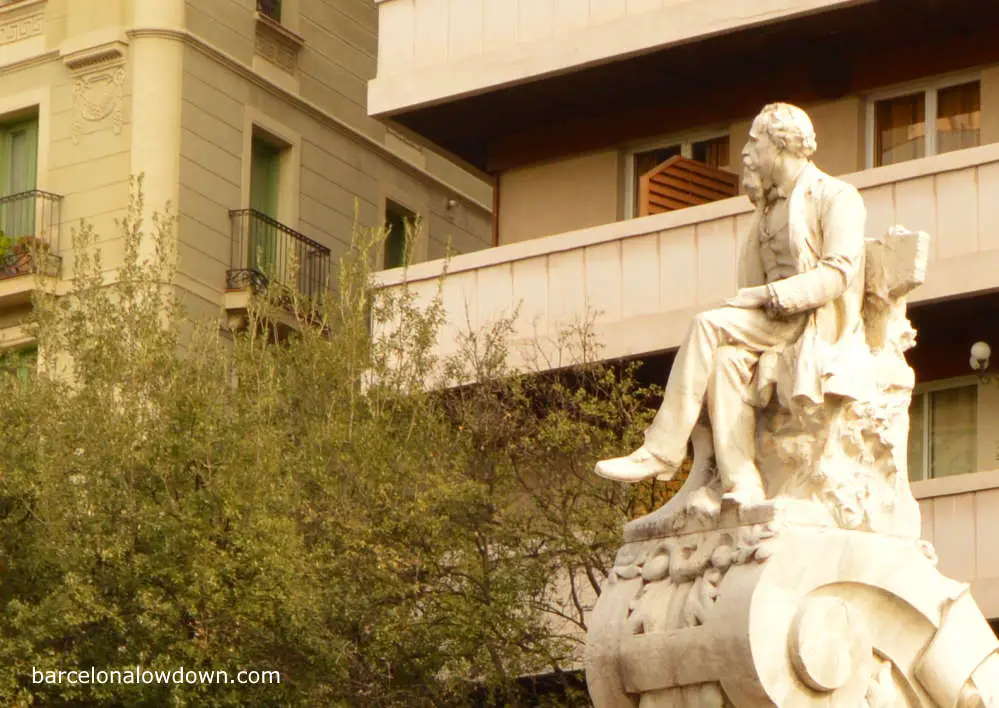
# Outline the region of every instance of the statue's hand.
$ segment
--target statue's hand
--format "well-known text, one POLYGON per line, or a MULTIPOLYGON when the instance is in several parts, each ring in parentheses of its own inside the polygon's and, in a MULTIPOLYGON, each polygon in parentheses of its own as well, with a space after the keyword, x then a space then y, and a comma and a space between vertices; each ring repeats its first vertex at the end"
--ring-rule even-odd
POLYGON ((739 290, 736 296, 725 301, 725 305, 747 309, 752 309, 761 308, 768 304, 770 300, 770 296, 766 286, 756 286, 758 287, 743 288, 739 290))

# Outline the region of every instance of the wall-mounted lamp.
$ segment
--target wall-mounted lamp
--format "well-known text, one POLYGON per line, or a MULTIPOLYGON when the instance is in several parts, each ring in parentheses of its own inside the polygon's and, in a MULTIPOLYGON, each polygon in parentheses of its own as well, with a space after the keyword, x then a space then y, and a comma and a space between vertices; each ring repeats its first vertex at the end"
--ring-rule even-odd
POLYGON ((989 344, 983 341, 977 341, 971 346, 969 364, 973 371, 977 373, 980 381, 984 383, 990 383, 994 380, 999 381, 999 374, 993 374, 988 372, 991 354, 991 348, 989 344))

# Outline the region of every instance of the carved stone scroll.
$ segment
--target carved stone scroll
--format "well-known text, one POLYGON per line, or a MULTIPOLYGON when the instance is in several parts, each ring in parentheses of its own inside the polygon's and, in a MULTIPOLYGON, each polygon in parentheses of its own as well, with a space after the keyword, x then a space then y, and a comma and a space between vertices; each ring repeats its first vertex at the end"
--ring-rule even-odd
POLYGON ((115 41, 77 51, 63 57, 64 63, 74 75, 74 118, 72 126, 72 137, 74 144, 78 144, 86 123, 99 123, 109 120, 114 135, 120 134, 124 123, 124 97, 126 76, 125 61, 127 45, 123 42, 115 41))

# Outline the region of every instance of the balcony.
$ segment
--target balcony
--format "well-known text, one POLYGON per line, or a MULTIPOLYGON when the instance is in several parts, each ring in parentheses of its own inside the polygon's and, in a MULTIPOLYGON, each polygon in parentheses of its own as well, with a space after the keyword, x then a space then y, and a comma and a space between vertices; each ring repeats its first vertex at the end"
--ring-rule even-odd
POLYGON ((26 302, 37 283, 35 276, 58 277, 61 269, 60 245, 59 241, 61 196, 38 190, 32 190, 0 198, 0 295, 0 303, 4 306, 26 302))
POLYGON ((999 548, 994 541, 999 527, 999 470, 993 470, 913 483, 913 493, 919 502, 922 522, 922 538, 933 543, 940 558, 939 571, 956 580, 969 583, 976 600, 986 617, 999 618, 999 548))
MULTIPOLYGON (((553 341, 563 327, 592 317, 594 332, 604 347, 603 354, 608 359, 650 354, 679 347, 694 313, 720 304, 736 291, 738 254, 753 215, 748 199, 740 197, 457 256, 452 259, 442 288, 447 321, 436 343, 441 354, 455 351, 457 334, 469 328, 480 329, 520 308, 514 334, 513 363, 525 363, 537 342, 545 349, 552 368, 559 364, 553 341)), ((932 233, 930 261, 926 283, 914 292, 909 301, 924 302, 999 289, 999 143, 852 174, 844 177, 861 190, 868 208, 867 236, 880 235, 894 223, 932 233)), ((429 302, 436 293, 444 262, 433 261, 377 274, 380 288, 400 288, 404 277, 420 301, 429 302)))
POLYGON ((316 300, 327 286, 331 265, 330 250, 287 226, 253 209, 231 210, 232 246, 230 268, 227 273, 227 290, 239 293, 260 292, 272 282, 284 289, 294 292, 308 300, 316 300))
POLYGON ((733 12, 728 0, 521 0, 377 0, 379 12, 378 66, 376 79, 370 83, 368 106, 372 115, 383 115, 558 73, 689 42, 706 37, 856 3, 856 0, 758 0, 733 12))
POLYGON ((369 113, 388 119, 401 132, 433 144, 480 170, 494 174, 688 131, 699 126, 721 126, 754 116, 765 103, 779 99, 807 107, 869 93, 872 89, 999 63, 999 47, 988 32, 999 22, 999 5, 972 0, 914 3, 908 0, 757 0, 734 3, 730 0, 379 0, 378 74, 369 84, 369 113))

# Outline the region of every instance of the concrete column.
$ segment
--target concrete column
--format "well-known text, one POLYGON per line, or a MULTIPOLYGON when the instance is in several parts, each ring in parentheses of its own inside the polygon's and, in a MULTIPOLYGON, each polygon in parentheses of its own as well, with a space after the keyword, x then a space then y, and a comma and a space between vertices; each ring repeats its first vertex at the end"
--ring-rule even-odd
POLYGON ((144 191, 148 211, 162 211, 169 201, 172 211, 176 212, 179 196, 180 167, 181 115, 184 46, 180 34, 185 28, 185 0, 133 0, 133 25, 130 44, 132 95, 131 174, 145 174, 144 191))

